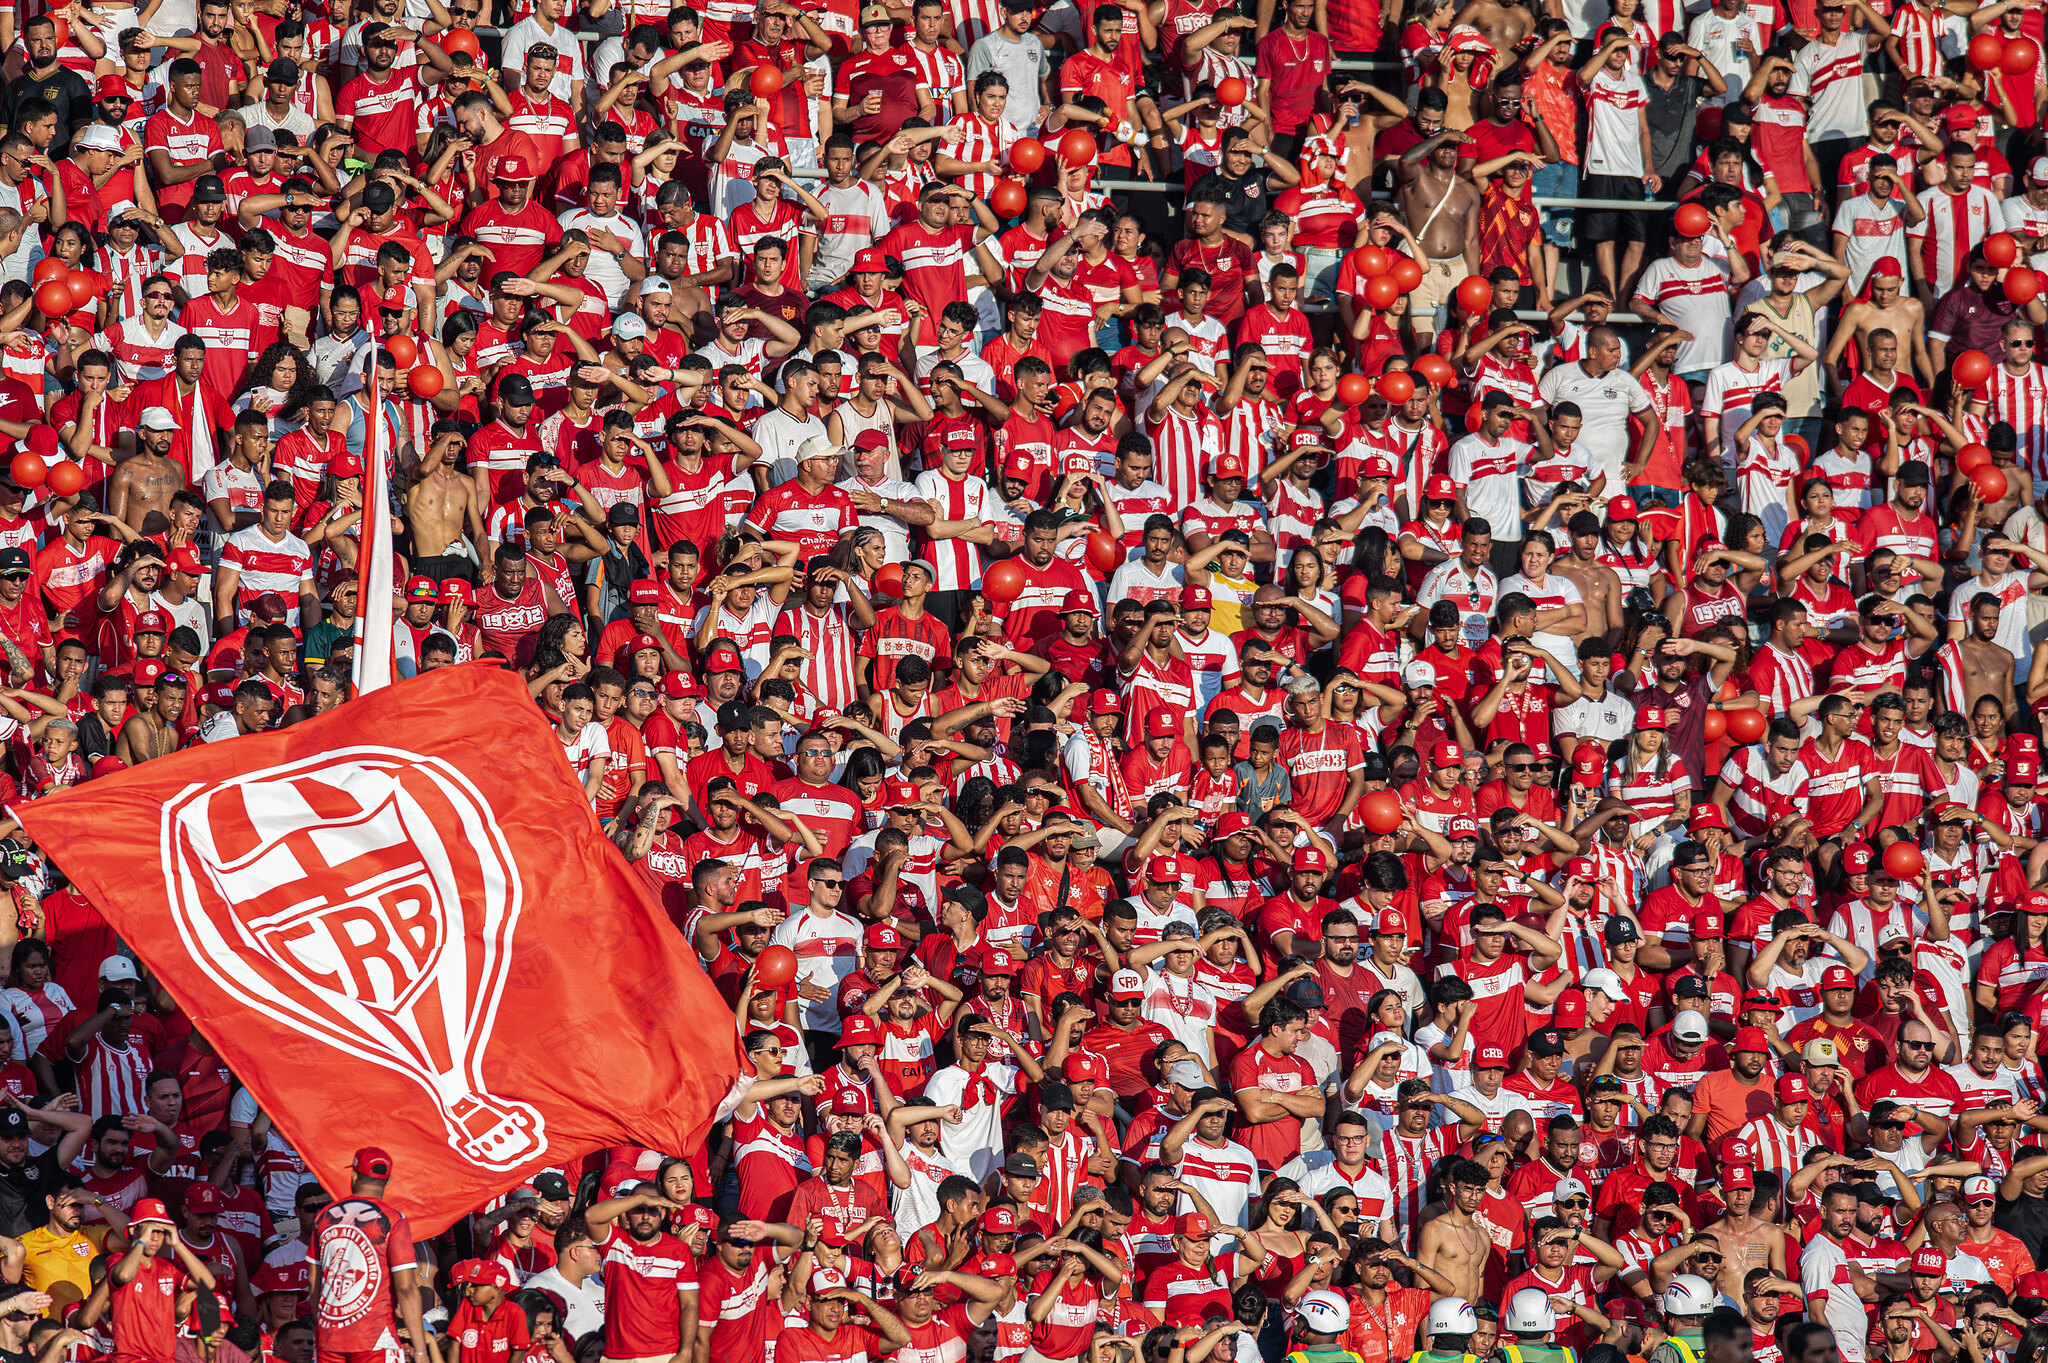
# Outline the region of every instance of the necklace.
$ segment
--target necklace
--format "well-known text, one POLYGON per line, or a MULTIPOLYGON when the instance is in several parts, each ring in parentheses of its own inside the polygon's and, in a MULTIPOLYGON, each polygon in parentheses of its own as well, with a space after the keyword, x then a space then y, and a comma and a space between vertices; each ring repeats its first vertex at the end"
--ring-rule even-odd
POLYGON ((1179 1016, 1186 1017, 1191 1015, 1194 1002, 1192 995, 1194 984, 1191 979, 1186 982, 1186 993, 1184 997, 1175 993, 1174 983, 1178 977, 1169 972, 1163 972, 1163 977, 1166 982, 1169 1004, 1179 1016))

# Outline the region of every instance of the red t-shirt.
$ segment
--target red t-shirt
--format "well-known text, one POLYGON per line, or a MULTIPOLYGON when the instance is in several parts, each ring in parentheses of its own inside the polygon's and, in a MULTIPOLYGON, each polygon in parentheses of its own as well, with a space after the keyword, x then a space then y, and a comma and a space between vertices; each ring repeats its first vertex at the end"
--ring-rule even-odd
POLYGON ((413 1241, 406 1217, 373 1198, 352 1195, 332 1203, 317 1216, 310 1255, 320 1264, 320 1298, 316 1305, 316 1331, 321 1351, 361 1352, 381 1349, 394 1332, 393 1280, 396 1273, 417 1267, 413 1241))
POLYGON ((135 1280, 111 1293, 112 1328, 115 1363, 170 1363, 176 1348, 176 1295, 187 1279, 182 1269, 173 1261, 153 1257, 145 1259, 135 1280))
POLYGON ((692 1252, 679 1238, 662 1231, 650 1242, 640 1242, 615 1223, 599 1248, 603 1264, 606 1348, 610 1357, 629 1358, 672 1355, 682 1349, 680 1291, 697 1289, 697 1266, 692 1252))

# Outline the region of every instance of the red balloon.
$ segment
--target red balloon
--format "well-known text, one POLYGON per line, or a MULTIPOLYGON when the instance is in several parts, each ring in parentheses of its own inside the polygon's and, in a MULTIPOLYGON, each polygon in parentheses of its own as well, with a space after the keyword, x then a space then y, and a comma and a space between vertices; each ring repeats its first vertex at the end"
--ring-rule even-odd
POLYGON ((902 564, 889 563, 880 568, 873 577, 873 586, 876 593, 901 600, 904 593, 904 576, 902 564))
POLYGON ((1728 713, 1717 709, 1710 709, 1705 713, 1703 723, 1705 740, 1709 742, 1717 741, 1726 733, 1728 726, 1728 713))
POLYGON ((1376 311, 1384 311, 1392 306, 1403 294, 1398 282, 1390 275, 1382 274, 1367 279, 1363 292, 1369 307, 1376 311))
POLYGON ((1020 595, 1026 585, 1024 572, 1021 566, 1012 560, 1004 559, 992 565, 984 574, 983 593, 990 600, 996 602, 1010 602, 1020 595))
POLYGON ((1491 284, 1482 276, 1470 275, 1460 283, 1456 292, 1456 299, 1459 309, 1470 317, 1482 314, 1491 306, 1493 292, 1491 284))
POLYGON ((434 39, 443 52, 452 56, 455 52, 466 52, 472 57, 473 61, 480 60, 482 53, 480 42, 474 33, 465 28, 449 29, 434 39))
POLYGON ((1215 88, 1216 100, 1221 107, 1232 108, 1244 105, 1248 96, 1248 89, 1245 81, 1239 77, 1229 76, 1218 82, 1215 88))
POLYGON ((86 482, 85 472, 79 464, 68 459, 63 459, 48 467, 46 486, 55 497, 71 496, 83 490, 86 482))
POLYGON ((1707 106, 1698 110, 1695 117, 1695 129, 1701 144, 1711 143, 1721 137, 1724 124, 1724 109, 1720 106, 1707 106))
POLYGON ((1978 443, 1965 444, 1956 454, 1956 467, 1967 476, 1979 468, 1992 464, 1992 455, 1986 446, 1978 443))
POLYGON ((1753 708, 1726 710, 1726 735, 1735 742, 1744 745, 1756 743, 1764 737, 1768 727, 1768 720, 1761 711, 1753 708))
POLYGON ((392 355, 397 368, 403 370, 412 368, 418 360, 418 346, 413 337, 401 333, 387 338, 382 342, 383 348, 392 355))
POLYGON ((70 293, 73 311, 85 307, 96 297, 99 291, 98 281, 92 273, 81 269, 71 269, 66 272, 64 279, 70 293))
POLYGON ((763 949, 756 958, 754 972, 754 982, 757 987, 778 989, 788 984, 796 977, 797 960, 793 951, 786 946, 772 945, 763 949))
POLYGON ((1368 245, 1358 249, 1356 254, 1358 275, 1369 279, 1386 273, 1389 269, 1391 264, 1388 252, 1379 247, 1368 245))
POLYGON ((2031 38, 2020 36, 2005 41, 1998 64, 2002 72, 2011 75, 2020 75, 2032 71, 2039 62, 2040 48, 2031 38))
POLYGON ((2023 306, 2035 300, 2042 291, 2041 277, 2029 268, 2015 266, 2006 272, 2003 283, 2004 295, 2014 304, 2023 306))
POLYGON ((2004 268, 2011 266, 2018 257, 2018 244, 2013 236, 2003 231, 1987 236, 1981 244, 1984 258, 1995 267, 2004 268))
POLYGON ((431 365, 422 365, 412 369, 407 376, 407 388, 413 397, 424 400, 439 395, 445 384, 445 377, 438 367, 431 365))
POLYGON ((1394 280, 1401 293, 1409 293, 1419 286, 1423 279, 1424 273, 1420 264, 1412 258, 1405 255, 1398 255, 1393 260, 1386 275, 1394 280))
POLYGON ((1983 351, 1969 350, 1957 355, 1952 368, 1953 380, 1968 391, 1982 387, 1988 380, 1993 370, 1993 362, 1983 351))
POLYGON ((32 282, 38 285, 50 279, 63 277, 67 272, 67 267, 63 261, 56 257, 46 257, 37 263, 32 272, 32 282))
POLYGON ((1997 33, 1985 32, 1972 39, 1967 49, 1966 60, 1971 67, 1980 72, 1987 72, 2002 65, 2005 42, 1997 33))
POLYGON ((760 65, 753 68, 749 78, 748 85, 750 92, 758 98, 765 99, 773 98, 781 92, 783 87, 783 77, 780 69, 767 65, 760 65))
POLYGON ((1103 531, 1090 531, 1086 538, 1086 557, 1091 566, 1105 576, 1112 573, 1127 560, 1122 546, 1116 538, 1103 531))
POLYGON ((1988 504, 2002 500, 2008 492, 2008 480, 2002 470, 1994 466, 1986 465, 1969 474, 1970 481, 1980 502, 1988 504))
POLYGON ((991 208, 998 217, 1005 219, 1016 217, 1025 211, 1028 201, 1028 194, 1024 186, 1016 180, 1004 179, 998 181, 991 192, 989 200, 991 208))
POLYGON ((1337 382, 1337 404, 1347 407, 1356 407, 1368 400, 1373 391, 1373 382, 1361 374, 1344 374, 1337 382))
POLYGON ((1391 404, 1398 406, 1406 402, 1415 395, 1416 387, 1413 377, 1405 371, 1394 370, 1382 374, 1377 381, 1378 393, 1391 404))
POLYGON ((1076 127, 1067 130, 1060 138, 1057 148, 1060 159, 1068 168, 1082 168, 1095 162, 1098 149, 1094 138, 1086 130, 1076 127))
POLYGON ((1370 792, 1360 800, 1358 808, 1361 820, 1372 833, 1381 835, 1394 832, 1400 828, 1405 817, 1398 793, 1387 790, 1370 792))
POLYGON ((1919 848, 1908 841, 1899 840, 1893 842, 1886 848, 1882 858, 1883 868, 1895 878, 1903 880, 1918 877, 1925 866, 1925 859, 1919 848))
POLYGON ((37 286, 34 299, 37 310, 46 318, 64 317, 74 310, 71 289, 65 278, 59 277, 50 279, 37 286))
POLYGON ((1712 227, 1712 217, 1708 210, 1700 203, 1684 203, 1679 206, 1674 216, 1674 228, 1681 237, 1699 237, 1705 235, 1712 227))
POLYGON ((45 483, 49 466, 42 457, 27 450, 14 456, 10 466, 10 475, 15 483, 24 488, 40 487, 45 483))
POLYGON ((1455 371, 1448 361, 1438 354, 1431 352, 1418 358, 1413 365, 1413 371, 1426 382, 1441 387, 1447 387, 1455 381, 1455 371))
POLYGON ((1009 153, 1009 163, 1012 169, 1023 174, 1033 174, 1043 166, 1047 156, 1047 150, 1043 143, 1034 138, 1024 137, 1012 144, 1009 153))

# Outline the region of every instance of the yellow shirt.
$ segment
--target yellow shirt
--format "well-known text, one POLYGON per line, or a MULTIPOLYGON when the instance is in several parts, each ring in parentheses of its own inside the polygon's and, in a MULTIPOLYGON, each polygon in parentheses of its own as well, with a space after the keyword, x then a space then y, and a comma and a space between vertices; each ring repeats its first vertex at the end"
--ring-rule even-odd
POLYGON ((94 1257, 100 1253, 109 1227, 104 1223, 91 1223, 65 1234, 49 1226, 34 1228, 20 1237, 25 1253, 23 1281, 30 1289, 49 1293, 53 1299, 48 1315, 57 1319, 72 1303, 82 1300, 92 1289, 90 1266, 94 1257))
POLYGON ((1251 578, 1230 579, 1212 566, 1211 573, 1212 612, 1210 626, 1228 636, 1233 636, 1248 627, 1246 615, 1259 584, 1251 578))

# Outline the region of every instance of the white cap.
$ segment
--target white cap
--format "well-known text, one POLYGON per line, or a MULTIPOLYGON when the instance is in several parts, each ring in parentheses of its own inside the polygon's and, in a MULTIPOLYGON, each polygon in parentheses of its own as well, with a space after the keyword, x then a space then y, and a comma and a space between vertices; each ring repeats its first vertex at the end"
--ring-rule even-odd
POLYGON ((637 313, 625 313, 614 321, 612 328, 614 339, 623 340, 640 339, 646 337, 648 329, 643 319, 637 313))
POLYGON ((120 132, 116 128, 103 124, 93 124, 81 132, 74 141, 73 147, 118 152, 122 149, 120 132))
POLYGON ((165 407, 155 406, 147 409, 142 413, 138 424, 139 428, 166 431, 176 431, 180 428, 176 416, 165 407))
POLYGON ((1437 684, 1437 675, 1435 667, 1427 661, 1418 659, 1407 664, 1402 673, 1403 684, 1411 687, 1432 686, 1437 684))
MULTIPOLYGON (((1891 924, 1880 930, 1876 938, 1877 946, 1882 947, 1896 941, 1910 941, 1910 935, 1906 928, 1897 924, 1891 924)), ((2042 158, 2043 162, 2048 162, 2048 158, 2042 158)))
POLYGON ((2029 177, 2039 181, 2048 182, 2048 156, 2036 157, 2030 164, 2028 171, 2029 177))
POLYGON ((814 1269, 811 1275, 808 1290, 813 1293, 819 1293, 847 1286, 847 1279, 840 1270, 829 1267, 819 1266, 814 1269))
POLYGON ((1553 1203, 1561 1202, 1576 1196, 1590 1196, 1590 1192, 1586 1184, 1577 1178, 1568 1177, 1560 1180, 1553 1188, 1553 1203))
POLYGON ((115 954, 105 958, 99 967, 98 976, 99 981, 126 982, 139 981, 139 973, 132 959, 124 955, 115 954))
POLYGON ((1388 1030, 1381 1030, 1372 1036, 1367 1047, 1368 1053, 1386 1045, 1405 1046, 1406 1042, 1404 1037, 1398 1033, 1388 1030))
POLYGON ((812 436, 803 441, 797 449, 796 457, 799 462, 815 459, 825 459, 842 460, 844 452, 843 447, 834 443, 826 436, 812 436))
POLYGON ((673 296, 673 286, 666 280, 656 275, 648 275, 642 282, 637 293, 641 297, 660 295, 673 296))
MULTIPOLYGON (((1965 1200, 1980 1197, 1997 1197, 1999 1185, 1997 1180, 1985 1175, 1978 1175, 1967 1178, 1964 1182, 1962 1190, 1965 1200)), ((2048 163, 2048 158, 2042 158, 2043 163, 2048 163)))
POLYGON ((1597 968, 1586 973, 1579 982, 1586 992, 1599 991, 1617 1003, 1626 1002, 1628 997, 1624 984, 1615 972, 1606 968, 1597 968))
POLYGON ((1144 989, 1144 979, 1135 969, 1123 968, 1115 972, 1110 982, 1109 991, 1111 997, 1119 997, 1142 996, 1144 989))
POLYGON ((1702 1042, 1707 1038, 1708 1030, 1704 1017, 1696 1011, 1687 1010, 1677 1015, 1671 1027, 1674 1036, 1681 1040, 1691 1042, 1702 1042))

